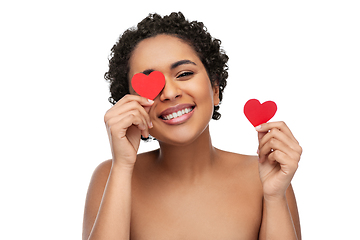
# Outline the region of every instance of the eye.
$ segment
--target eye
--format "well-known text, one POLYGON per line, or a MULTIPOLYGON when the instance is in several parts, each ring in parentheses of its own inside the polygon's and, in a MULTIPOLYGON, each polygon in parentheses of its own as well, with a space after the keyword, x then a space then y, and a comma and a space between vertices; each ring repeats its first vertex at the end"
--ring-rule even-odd
POLYGON ((183 72, 177 76, 177 78, 181 78, 188 77, 194 74, 193 72, 183 72))

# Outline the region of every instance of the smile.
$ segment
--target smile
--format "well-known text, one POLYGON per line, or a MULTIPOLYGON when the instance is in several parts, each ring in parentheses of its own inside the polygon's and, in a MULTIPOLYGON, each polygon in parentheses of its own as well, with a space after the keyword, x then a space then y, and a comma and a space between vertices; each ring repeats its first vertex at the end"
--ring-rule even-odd
POLYGON ((181 116, 190 112, 195 108, 193 107, 189 107, 191 108, 185 108, 176 112, 171 113, 165 116, 160 117, 164 120, 170 120, 178 117, 182 117, 181 116))
POLYGON ((162 112, 161 113, 159 117, 164 123, 171 125, 176 125, 181 124, 187 122, 187 120, 191 118, 194 112, 195 106, 196 105, 190 104, 178 104, 178 105, 168 108, 162 112))

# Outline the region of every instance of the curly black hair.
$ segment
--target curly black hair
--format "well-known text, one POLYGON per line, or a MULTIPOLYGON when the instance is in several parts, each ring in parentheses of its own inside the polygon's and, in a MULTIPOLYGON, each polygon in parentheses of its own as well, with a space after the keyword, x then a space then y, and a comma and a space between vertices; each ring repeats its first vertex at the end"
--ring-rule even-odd
MULTIPOLYGON (((222 41, 211 37, 203 23, 195 21, 189 22, 181 12, 176 13, 174 12, 169 15, 162 17, 157 14, 150 14, 138 24, 136 28, 130 28, 124 32, 116 43, 112 48, 109 60, 109 71, 105 73, 105 79, 110 82, 110 87, 111 97, 109 97, 109 102, 114 104, 127 94, 129 94, 129 82, 128 75, 130 67, 129 60, 133 51, 139 42, 147 38, 153 37, 160 34, 165 34, 175 36, 189 44, 196 51, 206 70, 212 85, 219 85, 219 98, 221 103, 223 96, 223 91, 227 83, 228 71, 227 61, 228 57, 220 47, 222 41)), ((220 106, 214 106, 214 110, 212 118, 216 120, 220 119, 221 115, 218 111, 220 106)))

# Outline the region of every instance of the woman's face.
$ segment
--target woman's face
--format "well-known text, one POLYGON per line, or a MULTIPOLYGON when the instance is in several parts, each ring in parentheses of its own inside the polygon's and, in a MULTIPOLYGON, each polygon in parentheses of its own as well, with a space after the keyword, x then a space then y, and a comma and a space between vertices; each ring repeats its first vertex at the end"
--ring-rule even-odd
MULTIPOLYGON (((218 87, 212 87, 206 70, 193 48, 183 41, 178 38, 167 35, 159 35, 141 41, 135 49, 130 59, 130 63, 129 80, 137 73, 141 72, 148 74, 152 71, 159 71, 163 73, 165 77, 165 86, 158 96, 154 99, 154 103, 149 112, 150 117, 154 126, 150 131, 151 135, 161 142, 177 145, 182 145, 190 143, 200 136, 207 127, 212 117, 214 105, 219 104, 218 87)), ((132 88, 130 83, 130 93, 136 94, 132 88)))

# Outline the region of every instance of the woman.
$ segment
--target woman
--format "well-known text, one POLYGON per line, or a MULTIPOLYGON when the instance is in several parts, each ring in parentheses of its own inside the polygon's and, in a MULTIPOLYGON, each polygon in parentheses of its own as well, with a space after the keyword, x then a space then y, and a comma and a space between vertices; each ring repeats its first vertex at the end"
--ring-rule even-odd
POLYGON ((173 13, 163 18, 156 14, 150 15, 138 24, 137 28, 127 30, 113 48, 108 71, 105 76, 110 82, 111 102, 115 104, 104 116, 112 151, 112 159, 104 162, 97 167, 91 180, 86 201, 84 218, 83 239, 272 239, 301 239, 300 227, 295 197, 290 182, 297 168, 302 150, 289 129, 283 122, 266 123, 256 127, 259 139, 258 157, 242 155, 223 151, 212 146, 209 130, 209 120, 220 118, 219 107, 227 77, 227 56, 220 48, 220 41, 212 38, 200 22, 188 22, 181 13, 173 13), (166 80, 165 87, 153 101, 137 95, 129 83, 136 73, 150 74, 153 70, 163 72, 166 80), (146 139, 150 134, 158 140, 160 148, 143 154, 137 154, 142 135, 146 139))

